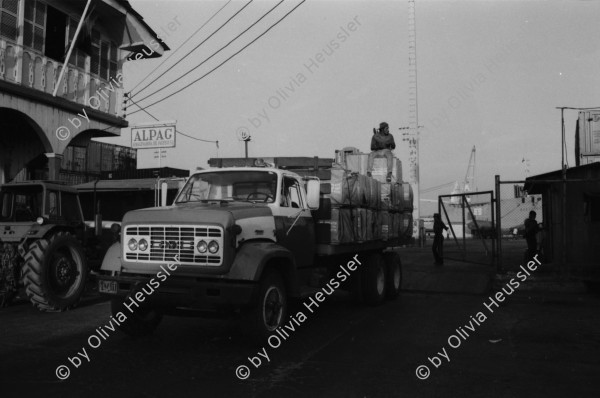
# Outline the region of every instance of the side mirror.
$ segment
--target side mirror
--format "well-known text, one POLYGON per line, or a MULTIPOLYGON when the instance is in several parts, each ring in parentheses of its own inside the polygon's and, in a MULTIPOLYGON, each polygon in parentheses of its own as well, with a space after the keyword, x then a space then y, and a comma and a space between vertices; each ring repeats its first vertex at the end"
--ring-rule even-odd
POLYGON ((306 184, 307 194, 307 198, 308 206, 310 210, 319 210, 320 188, 320 181, 317 179, 309 179, 306 184))

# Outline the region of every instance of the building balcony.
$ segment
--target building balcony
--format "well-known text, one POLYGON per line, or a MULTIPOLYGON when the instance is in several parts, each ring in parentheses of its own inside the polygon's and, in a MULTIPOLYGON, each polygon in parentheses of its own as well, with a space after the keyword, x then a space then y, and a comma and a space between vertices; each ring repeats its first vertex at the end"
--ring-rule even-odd
MULTIPOLYGON (((0 36, 0 80, 27 88, 38 92, 52 95, 60 75, 62 67, 62 63, 45 56, 40 52, 33 49, 21 46, 16 43, 0 36)), ((116 117, 124 117, 122 105, 123 88, 116 76, 110 76, 111 82, 85 71, 90 67, 82 68, 68 64, 58 89, 56 96, 81 105, 86 106, 116 117)), ((89 63, 89 58, 84 62, 89 63)))

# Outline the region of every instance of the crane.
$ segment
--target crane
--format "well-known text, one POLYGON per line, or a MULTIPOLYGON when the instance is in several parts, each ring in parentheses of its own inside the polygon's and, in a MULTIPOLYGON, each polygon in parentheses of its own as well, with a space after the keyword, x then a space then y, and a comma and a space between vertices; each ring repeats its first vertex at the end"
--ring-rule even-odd
MULTIPOLYGON (((453 195, 476 191, 475 173, 476 155, 476 148, 477 147, 473 146, 470 156, 466 174, 463 182, 456 181, 453 190, 451 194, 453 195)), ((460 202, 459 197, 451 197, 451 204, 459 204, 460 202)), ((467 201, 471 202, 470 201, 470 197, 467 197, 467 201)))

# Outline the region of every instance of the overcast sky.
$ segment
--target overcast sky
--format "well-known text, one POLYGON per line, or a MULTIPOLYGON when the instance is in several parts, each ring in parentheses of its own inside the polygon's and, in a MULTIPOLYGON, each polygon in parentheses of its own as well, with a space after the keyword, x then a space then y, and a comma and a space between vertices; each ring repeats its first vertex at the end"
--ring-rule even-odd
MULTIPOLYGON (((531 175, 560 169, 560 106, 585 107, 600 106, 599 73, 600 2, 592 1, 416 1, 419 122, 423 127, 420 144, 421 189, 464 179, 472 146, 477 146, 476 181, 479 189, 491 189, 495 173, 508 180, 525 178, 525 159, 529 159, 531 175)), ((211 74, 180 93, 147 110, 162 120, 177 120, 177 128, 188 135, 220 142, 218 152, 215 144, 195 141, 178 135, 176 148, 168 150, 162 165, 190 169, 206 166, 209 157, 243 157, 245 148, 235 132, 244 127, 251 133, 250 156, 307 156, 334 157, 334 150, 351 145, 367 152, 373 127, 386 120, 398 145, 396 153, 407 169, 408 154, 398 127, 408 126, 408 1, 326 1, 308 0, 266 35, 211 74), (354 23, 354 32, 348 30, 348 23, 354 23), (316 61, 317 53, 323 53, 320 63, 316 61)), ((174 50, 183 42, 227 1, 170 1, 130 0, 131 4, 174 50), (179 21, 174 32, 167 31, 169 22, 179 21)), ((135 99, 139 99, 191 69, 255 21, 277 2, 256 0, 210 40, 162 78, 135 99)), ((200 77, 242 47, 295 6, 299 0, 288 0, 231 46, 167 90, 142 102, 145 106, 200 77)), ((243 6, 245 2, 233 1, 159 70, 163 69, 195 46, 243 6)), ((131 88, 163 59, 132 61, 125 68, 126 90, 131 88)), ((574 129, 577 112, 565 113, 569 164, 574 166, 574 129)), ((142 167, 158 167, 158 160, 152 158, 152 150, 138 151, 142 167)), ((152 121, 144 112, 128 116, 131 124, 152 121)), ((130 133, 125 129, 121 138, 109 142, 130 144, 130 133)), ((451 189, 423 196, 430 199, 451 189)))

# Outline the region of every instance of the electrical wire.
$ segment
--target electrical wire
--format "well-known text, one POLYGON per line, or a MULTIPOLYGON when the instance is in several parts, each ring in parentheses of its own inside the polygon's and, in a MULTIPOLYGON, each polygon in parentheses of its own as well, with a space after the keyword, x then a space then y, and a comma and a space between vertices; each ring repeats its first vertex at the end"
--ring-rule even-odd
POLYGON ((214 18, 229 4, 230 4, 232 0, 228 0, 226 4, 224 5, 218 10, 191 35, 180 45, 173 51, 169 55, 166 59, 165 59, 130 90, 132 92, 135 90, 157 70, 174 55, 180 49, 214 18))
POLYGON ((451 185, 455 184, 455 181, 453 181, 448 183, 432 187, 424 189, 423 189, 419 192, 423 193, 426 193, 438 190, 451 185))
POLYGON ((273 7, 247 28, 236 36, 226 44, 220 48, 215 52, 203 61, 185 73, 169 83, 153 92, 147 95, 144 98, 137 100, 141 102, 165 89, 183 78, 207 62, 220 52, 227 47, 244 34, 253 27, 255 26, 269 14, 282 4, 284 0, 282 0, 273 7))
MULTIPOLYGON (((255 0, 249 0, 245 5, 232 16, 228 19, 212 33, 210 35, 188 52, 174 64, 167 69, 162 75, 163 76, 190 55, 203 44, 207 41, 217 33, 224 27, 233 19, 247 7, 255 0)), ((144 90, 154 83, 157 80, 151 82, 145 86, 136 93, 132 95, 133 97, 139 94, 144 90)))
MULTIPOLYGON (((181 92, 190 87, 194 84, 203 79, 222 66, 226 63, 258 40, 262 37, 281 22, 307 0, 303 0, 280 19, 272 25, 266 30, 246 45, 229 57, 224 61, 200 77, 180 89, 157 101, 145 107, 148 108, 166 100, 167 99, 181 92)), ((139 112, 139 110, 131 113, 133 114, 139 112)))
MULTIPOLYGON (((176 129, 175 131, 179 134, 188 138, 199 141, 212 143, 216 143, 217 149, 219 146, 219 142, 217 139, 216 141, 210 140, 201 139, 196 137, 191 136, 180 131, 176 129)), ((130 101, 144 112, 156 121, 160 121, 160 120, 150 113, 143 107, 138 104, 130 98, 129 99, 130 101)))

